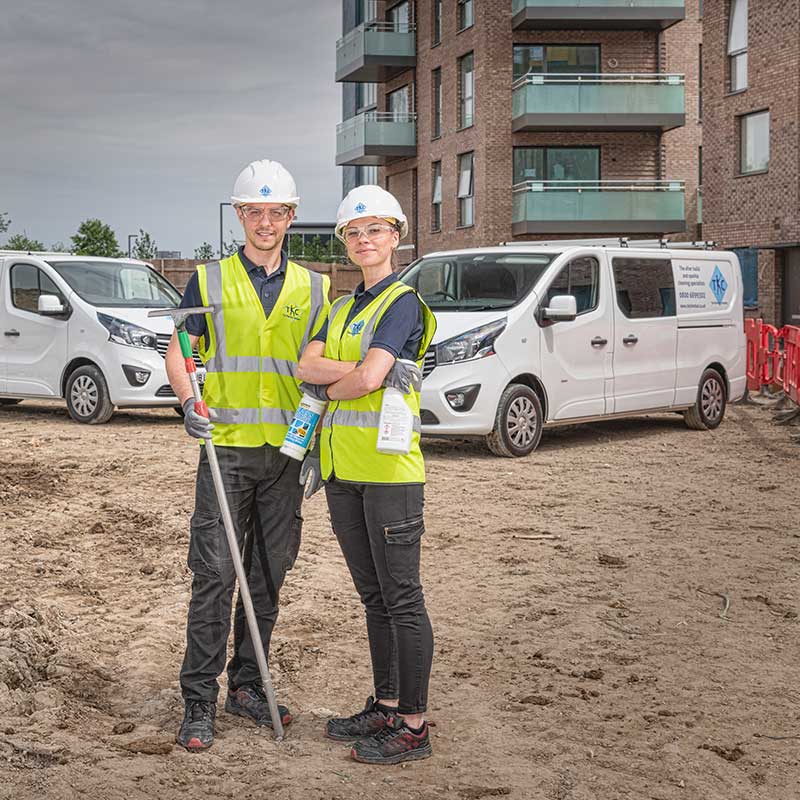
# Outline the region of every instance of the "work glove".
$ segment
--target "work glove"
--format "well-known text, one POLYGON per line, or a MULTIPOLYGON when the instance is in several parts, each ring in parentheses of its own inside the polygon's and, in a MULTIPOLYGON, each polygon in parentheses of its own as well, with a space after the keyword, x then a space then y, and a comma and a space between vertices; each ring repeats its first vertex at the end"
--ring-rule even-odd
POLYGON ((315 384, 305 382, 301 382, 299 387, 301 391, 325 403, 329 402, 329 399, 326 393, 327 385, 315 384))
POLYGON ((422 383, 422 373, 418 366, 414 363, 406 360, 396 359, 394 364, 387 374, 382 385, 385 388, 395 388, 399 390, 404 394, 408 394, 411 390, 420 391, 422 383))
POLYGON ((320 448, 320 440, 317 438, 303 460, 301 467, 299 479, 299 483, 305 487, 304 497, 308 499, 314 494, 323 486, 325 482, 322 478, 321 471, 320 448))
POLYGON ((183 403, 184 419, 184 425, 187 432, 191 437, 198 439, 211 440, 214 427, 209 418, 203 416, 195 411, 195 402, 194 398, 189 398, 183 403))

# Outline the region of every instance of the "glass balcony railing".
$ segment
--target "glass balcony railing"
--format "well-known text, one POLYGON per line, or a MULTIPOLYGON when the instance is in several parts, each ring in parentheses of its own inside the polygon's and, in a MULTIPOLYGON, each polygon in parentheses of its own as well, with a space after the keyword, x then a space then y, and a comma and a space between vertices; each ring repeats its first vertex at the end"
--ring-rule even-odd
POLYGON ((416 156, 416 114, 370 111, 355 116, 341 123, 337 127, 336 165, 383 165, 394 159, 416 156))
POLYGON ((339 40, 336 49, 336 82, 382 82, 406 70, 414 67, 416 63, 415 25, 373 21, 358 26, 339 40))
POLYGON ((542 181, 530 180, 513 186, 513 234, 588 233, 597 234, 658 233, 677 232, 685 229, 684 181, 611 180, 607 181, 542 181))
POLYGON ((513 84, 513 131, 596 129, 617 130, 668 130, 685 124, 685 96, 683 76, 670 74, 629 74, 625 73, 587 74, 528 73, 513 84))
POLYGON ((663 30, 685 18, 685 0, 512 0, 514 29, 649 29, 663 30))

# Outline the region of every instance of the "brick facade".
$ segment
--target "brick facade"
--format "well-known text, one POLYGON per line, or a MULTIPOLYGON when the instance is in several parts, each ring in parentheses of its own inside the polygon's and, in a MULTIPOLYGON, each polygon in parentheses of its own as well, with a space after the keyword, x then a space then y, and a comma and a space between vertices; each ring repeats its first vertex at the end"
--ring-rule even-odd
POLYGON ((758 308, 752 312, 775 324, 784 324, 784 271, 790 261, 796 263, 787 247, 800 243, 800 0, 749 0, 748 29, 748 88, 735 94, 729 93, 727 45, 730 0, 706 0, 703 24, 703 235, 724 247, 760 247, 758 261, 758 308), (760 110, 770 110, 770 150, 768 172, 744 176, 739 173, 740 115, 760 110))

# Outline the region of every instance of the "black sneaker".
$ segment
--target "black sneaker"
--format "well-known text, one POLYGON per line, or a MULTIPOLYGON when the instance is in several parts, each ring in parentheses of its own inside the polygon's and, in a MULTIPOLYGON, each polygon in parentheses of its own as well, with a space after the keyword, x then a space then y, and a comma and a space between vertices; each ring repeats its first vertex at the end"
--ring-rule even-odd
POLYGON ((192 700, 186 700, 184 718, 179 732, 176 738, 177 743, 191 752, 195 752, 207 749, 214 743, 214 724, 216 713, 216 703, 192 700))
POLYGON ((360 762, 371 764, 396 764, 407 761, 424 759, 432 756, 432 748, 430 742, 428 724, 424 722, 421 733, 415 733, 397 716, 391 716, 384 727, 378 733, 356 741, 351 751, 352 758, 360 762))
MULTIPOLYGON (((272 721, 268 703, 262 685, 247 685, 228 692, 225 704, 225 711, 232 714, 248 718, 254 721, 256 725, 272 727, 272 721)), ((281 722, 285 726, 292 722, 292 716, 287 707, 278 705, 281 722)))
POLYGON ((341 741, 350 741, 375 734, 386 726, 392 712, 382 707, 371 696, 367 698, 365 709, 349 717, 343 718, 333 718, 328 720, 326 728, 326 737, 341 741))

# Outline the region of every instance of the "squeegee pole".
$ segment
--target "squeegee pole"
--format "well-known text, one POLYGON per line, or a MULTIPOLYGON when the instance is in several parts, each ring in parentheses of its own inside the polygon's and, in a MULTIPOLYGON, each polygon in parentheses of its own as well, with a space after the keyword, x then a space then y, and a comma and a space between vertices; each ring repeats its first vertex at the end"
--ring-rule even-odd
MULTIPOLYGON (((276 740, 281 741, 284 735, 283 727, 265 653, 258 626, 240 551, 215 448, 211 440, 205 440, 205 447, 226 535, 238 583, 240 596, 243 604, 257 662, 272 721, 272 725, 276 740)), ((192 389, 197 413, 209 418, 209 412, 202 398, 202 394, 197 380, 191 345, 188 335, 185 330, 178 330, 178 337, 192 389)))

